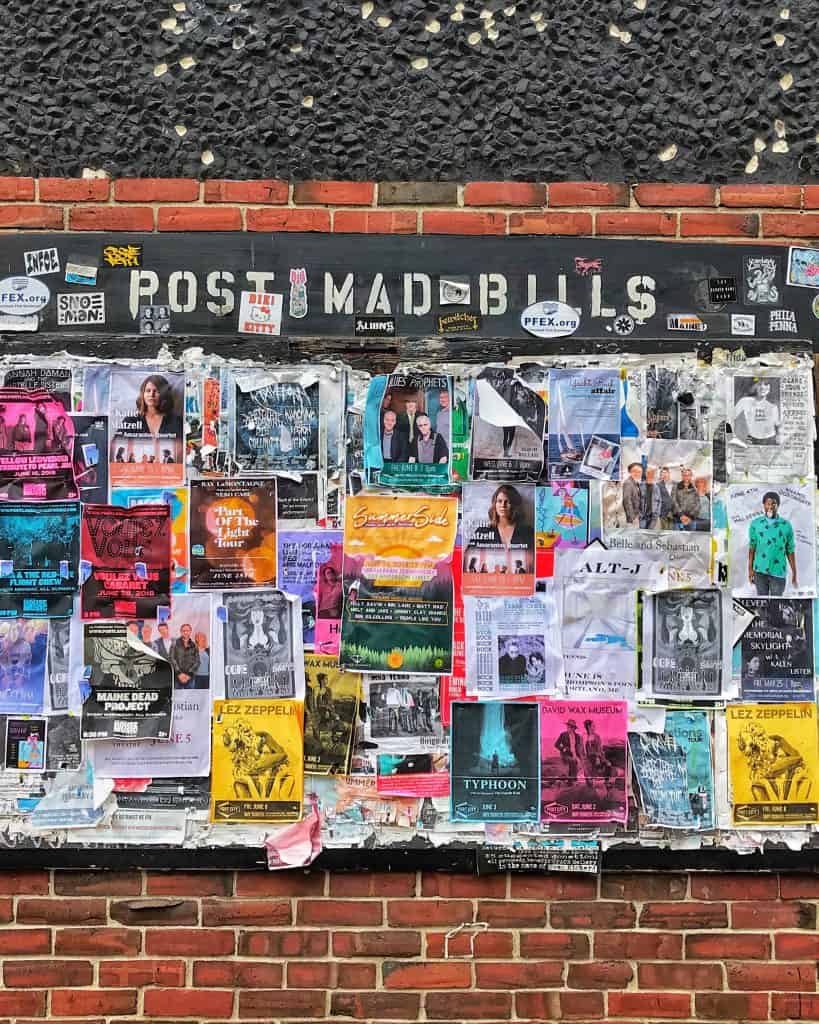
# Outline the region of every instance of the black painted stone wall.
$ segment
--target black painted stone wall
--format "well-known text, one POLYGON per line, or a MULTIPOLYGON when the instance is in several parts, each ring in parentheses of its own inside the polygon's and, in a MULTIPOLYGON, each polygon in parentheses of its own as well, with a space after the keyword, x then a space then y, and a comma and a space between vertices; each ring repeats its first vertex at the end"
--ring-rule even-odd
POLYGON ((615 0, 436 2, 432 0, 377 0, 366 19, 361 4, 342 1, 188 0, 182 12, 168 0, 5 0, 2 21, 4 52, 0 70, 0 173, 75 176, 85 167, 103 168, 113 175, 389 179, 808 181, 819 173, 819 101, 815 81, 819 59, 818 0, 678 0, 615 0), (745 174, 757 138, 767 143, 755 174, 745 174), (675 143, 677 157, 662 163, 657 154, 675 143), (779 80, 789 73, 794 85, 783 91, 779 80), (178 62, 190 56, 197 62, 186 70, 178 62), (784 140, 776 135, 775 121, 784 123, 784 140), (209 149, 214 161, 204 165, 200 155, 209 149), (429 61, 425 69, 412 67, 417 57, 429 61), (436 33, 425 28, 434 18, 441 26, 436 33))

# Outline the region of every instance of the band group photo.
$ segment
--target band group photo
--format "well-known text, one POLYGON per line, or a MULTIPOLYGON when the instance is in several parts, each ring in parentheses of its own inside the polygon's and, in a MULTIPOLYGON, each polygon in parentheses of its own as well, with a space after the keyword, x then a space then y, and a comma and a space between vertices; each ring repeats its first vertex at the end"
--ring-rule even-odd
POLYGON ((382 455, 385 462, 446 465, 450 457, 451 398, 448 386, 437 389, 422 389, 402 387, 388 387, 382 400, 380 438, 382 455))

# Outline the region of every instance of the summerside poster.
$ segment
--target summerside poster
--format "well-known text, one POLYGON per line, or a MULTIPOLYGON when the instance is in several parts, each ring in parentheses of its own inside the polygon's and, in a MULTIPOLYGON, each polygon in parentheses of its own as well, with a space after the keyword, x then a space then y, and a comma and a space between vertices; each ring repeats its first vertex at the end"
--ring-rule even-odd
POLYGON ((170 606, 171 527, 169 505, 142 505, 131 509, 100 505, 83 506, 81 537, 81 553, 85 578, 81 592, 81 617, 86 620, 107 618, 156 619, 158 608, 170 606))
POLYGON ((82 706, 82 739, 89 740, 124 738, 135 740, 156 739, 167 740, 171 733, 173 678, 171 665, 139 639, 137 623, 95 622, 84 625, 83 659, 86 667, 88 695, 82 706))
POLYGON ((708 830, 714 825, 714 802, 711 751, 710 718, 706 711, 667 710, 664 733, 628 733, 629 749, 639 789, 644 825, 651 827, 680 828, 695 830, 708 830))
POLYGON ((74 426, 62 403, 49 391, 2 387, 0 391, 0 499, 35 501, 52 501, 79 498, 79 493, 74 477, 72 454, 74 426))
POLYGON ((451 816, 454 822, 498 823, 537 822, 539 818, 539 709, 536 703, 494 701, 483 703, 452 703, 451 710, 451 816))
POLYGON ((76 502, 58 502, 35 506, 20 502, 0 503, 0 617, 23 615, 48 617, 71 615, 73 606, 73 595, 78 586, 79 540, 80 532, 80 505, 76 502))
POLYGON ((213 720, 213 759, 211 793, 211 822, 282 823, 299 821, 302 816, 303 774, 303 704, 299 701, 258 700, 254 701, 215 701, 213 720))
POLYGON ((234 478, 193 480, 190 485, 190 588, 194 590, 275 586, 277 578, 276 505, 276 480, 234 478))
POLYGON ((452 669, 453 641, 453 602, 452 561, 457 525, 457 499, 418 496, 390 497, 368 494, 348 498, 345 504, 344 553, 344 601, 340 650, 340 667, 365 672, 451 673, 452 669))
POLYGON ((813 824, 819 822, 819 806, 817 802, 819 771, 819 741, 817 737, 817 707, 813 701, 781 704, 728 704, 726 709, 730 782, 732 791, 733 825, 760 827, 813 824))
POLYGON ((789 598, 745 598, 739 603, 756 617, 743 634, 739 644, 741 691, 743 700, 774 701, 812 700, 814 692, 814 662, 812 601, 808 599, 789 598))
POLYGON ((627 816, 626 768, 627 706, 626 701, 544 701, 541 705, 541 749, 542 820, 550 822, 573 823, 616 822, 625 824, 627 816))

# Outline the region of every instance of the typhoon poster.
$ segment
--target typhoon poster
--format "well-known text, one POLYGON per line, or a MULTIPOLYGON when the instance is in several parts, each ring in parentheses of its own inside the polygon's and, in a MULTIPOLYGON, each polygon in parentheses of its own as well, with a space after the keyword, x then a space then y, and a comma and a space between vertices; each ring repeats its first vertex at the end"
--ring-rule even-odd
POLYGON ((627 817, 626 764, 626 748, 628 717, 626 701, 575 702, 571 701, 544 701, 541 705, 541 815, 543 821, 566 823, 616 822, 625 824, 627 817))
POLYGON ((81 552, 85 577, 81 592, 81 614, 83 619, 120 618, 137 619, 156 618, 158 609, 170 606, 171 536, 169 506, 164 504, 139 506, 131 509, 94 505, 84 506, 82 515, 81 552))
POLYGON ((778 704, 729 704, 726 708, 730 781, 732 792, 733 825, 759 827, 815 824, 819 819, 817 789, 819 774, 819 741, 817 737, 817 707, 813 701, 778 704))
POLYGON ((345 504, 344 555, 344 598, 340 653, 341 666, 355 671, 374 672, 450 673, 452 669, 453 635, 453 604, 452 561, 457 523, 457 500, 452 498, 390 497, 369 494, 348 498, 345 504))
POLYGON ((193 480, 190 485, 190 588, 194 590, 275 586, 277 578, 277 543, 276 539, 277 501, 276 479, 258 480, 245 478, 193 480))
POLYGON ((302 816, 303 772, 303 706, 302 702, 262 700, 233 702, 226 700, 215 702, 213 718, 213 763, 211 793, 211 821, 216 822, 257 823, 283 823, 299 821, 302 816))
POLYGON ((537 703, 492 701, 484 703, 453 703, 451 709, 451 817, 454 822, 496 823, 537 822, 539 817, 539 786, 538 707, 537 703))
POLYGON ((0 503, 0 617, 23 615, 46 617, 71 615, 73 605, 73 594, 77 591, 80 538, 80 505, 76 502, 57 502, 35 507, 21 502, 0 503))

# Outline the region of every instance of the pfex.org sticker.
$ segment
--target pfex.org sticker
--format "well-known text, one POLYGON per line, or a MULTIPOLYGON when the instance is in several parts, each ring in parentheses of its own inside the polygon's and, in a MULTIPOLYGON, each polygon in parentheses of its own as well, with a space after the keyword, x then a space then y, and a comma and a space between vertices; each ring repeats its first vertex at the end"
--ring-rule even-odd
POLYGON ((545 300, 535 303, 526 308, 521 315, 521 326, 529 333, 537 337, 546 339, 567 336, 575 333, 580 326, 581 318, 579 313, 573 308, 562 302, 545 300))

